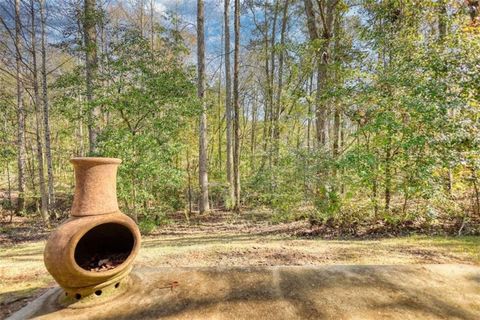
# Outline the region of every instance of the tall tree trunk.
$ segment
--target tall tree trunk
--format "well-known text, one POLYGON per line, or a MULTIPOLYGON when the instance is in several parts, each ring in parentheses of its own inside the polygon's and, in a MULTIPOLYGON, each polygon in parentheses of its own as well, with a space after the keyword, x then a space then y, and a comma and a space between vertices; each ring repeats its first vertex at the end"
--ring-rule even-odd
MULTIPOLYGON (((270 106, 270 115, 269 117, 270 121, 269 130, 269 140, 270 144, 269 149, 269 166, 271 166, 273 162, 274 148, 275 148, 273 139, 274 135, 275 117, 275 109, 276 109, 274 96, 275 94, 274 82, 275 74, 275 55, 276 35, 277 31, 276 29, 277 25, 279 2, 280 1, 276 0, 275 2, 273 15, 271 36, 270 39, 270 74, 267 73, 268 89, 269 100, 270 106)), ((266 24, 266 32, 268 36, 268 27, 266 24)))
POLYGON ((233 120, 231 84, 230 49, 230 0, 224 0, 224 18, 225 40, 225 82, 226 90, 225 103, 226 125, 227 155, 226 164, 227 178, 229 186, 229 201, 231 206, 233 207, 235 202, 234 180, 233 169, 233 135, 232 124, 233 120))
MULTIPOLYGON (((224 108, 223 110, 222 91, 222 74, 221 69, 219 73, 218 84, 218 107, 217 111, 218 133, 218 151, 217 149, 218 157, 218 169, 221 173, 222 167, 222 148, 223 140, 222 142, 223 132, 223 114, 224 108)), ((223 63, 223 61, 221 57, 220 62, 220 67, 223 63)), ((222 35, 222 42, 223 40, 223 33, 222 35)), ((223 32, 223 27, 222 29, 222 34, 223 32)))
POLYGON ((201 101, 202 109, 200 117, 199 132, 199 183, 201 191, 199 207, 201 213, 210 211, 208 188, 208 163, 207 154, 208 150, 207 129, 207 111, 205 97, 205 88, 206 84, 205 75, 205 50, 204 27, 204 0, 197 0, 197 57, 198 79, 197 88, 198 96, 201 101))
POLYGON ((333 19, 335 14, 338 1, 334 0, 317 0, 319 15, 318 19, 311 0, 304 0, 307 19, 307 25, 311 41, 321 39, 321 45, 317 55, 317 89, 315 102, 316 106, 316 126, 317 142, 319 147, 325 146, 326 140, 326 122, 327 108, 322 102, 322 96, 326 88, 328 76, 329 51, 333 19), (322 28, 318 28, 316 21, 318 21, 322 28))
MULTIPOLYGON (((313 112, 312 108, 313 108, 312 104, 309 99, 308 104, 308 110, 307 129, 307 150, 310 152, 312 150, 311 139, 311 129, 313 125, 312 124, 312 116, 313 112)), ((310 75, 308 90, 310 97, 313 93, 313 72, 311 76, 310 75)))
POLYGON ((443 41, 446 35, 447 31, 447 10, 445 0, 439 0, 438 7, 438 23, 439 41, 443 41))
POLYGON ((267 19, 268 14, 267 9, 268 2, 265 2, 264 5, 264 30, 259 30, 263 32, 264 52, 265 61, 264 65, 266 82, 263 97, 264 95, 264 105, 263 120, 264 124, 263 129, 263 154, 262 159, 261 168, 263 168, 267 160, 269 147, 269 143, 271 136, 270 132, 271 132, 270 126, 271 122, 272 97, 270 85, 270 75, 269 48, 270 48, 268 32, 269 30, 269 19, 267 19))
POLYGON ((26 189, 25 172, 26 147, 25 136, 25 111, 23 103, 23 95, 24 89, 21 71, 22 56, 21 55, 22 46, 21 41, 21 29, 20 0, 15 0, 15 33, 16 63, 17 106, 17 145, 18 185, 18 190, 17 213, 22 212, 25 208, 25 193, 26 189))
POLYGON ((322 57, 317 63, 317 83, 315 103, 316 107, 315 113, 316 117, 316 131, 317 145, 320 147, 325 145, 326 141, 326 112, 325 107, 322 103, 322 90, 325 86, 326 81, 326 64, 321 62, 322 57))
MULTIPOLYGON (((447 14, 446 0, 439 0, 438 7, 438 42, 440 46, 443 43, 447 34, 447 23, 448 19, 447 14)), ((449 195, 453 194, 452 193, 453 183, 453 174, 450 165, 448 165, 447 170, 447 190, 449 195)), ((448 115, 452 117, 452 111, 454 110, 448 109, 448 115)), ((444 72, 439 75, 441 77, 445 77, 444 72)))
MULTIPOLYGON (((11 182, 10 165, 10 161, 6 159, 5 164, 6 173, 7 181, 8 202, 10 210, 12 207, 12 195, 11 182)), ((6 114, 4 114, 4 132, 9 132, 7 131, 8 125, 8 118, 6 114)), ((11 220, 13 215, 13 211, 11 211, 10 218, 10 222, 11 220)))
POLYGON ((233 164, 234 174, 234 187, 235 199, 234 210, 239 213, 240 209, 240 131, 240 125, 239 86, 239 65, 240 43, 240 0, 235 0, 234 19, 234 32, 235 36, 234 49, 234 63, 233 86, 234 123, 234 154, 233 158, 234 162, 233 164))
POLYGON ((251 139, 250 152, 250 166, 251 174, 254 174, 255 168, 255 161, 256 139, 256 134, 258 106, 257 103, 257 94, 255 91, 254 96, 254 100, 252 104, 252 111, 251 130, 251 134, 250 141, 251 139))
POLYGON ((38 171, 39 181, 39 185, 41 200, 41 205, 40 210, 44 224, 49 227, 48 202, 48 196, 45 183, 42 139, 40 134, 41 130, 40 96, 39 91, 36 46, 36 30, 35 9, 34 0, 30 0, 31 18, 31 46, 32 66, 33 86, 34 94, 33 101, 35 112, 35 116, 36 124, 35 129, 37 152, 38 171))
POLYGON ((392 182, 391 165, 392 154, 391 156, 391 140, 390 135, 387 139, 387 144, 385 152, 385 173, 384 171, 385 177, 385 210, 387 213, 390 209, 391 195, 392 182))
POLYGON ((334 116, 334 120, 333 145, 333 155, 334 159, 337 159, 339 155, 340 132, 341 122, 341 118, 340 111, 338 106, 335 107, 334 116))
POLYGON ((154 14, 154 0, 150 0, 150 34, 151 40, 150 38, 151 44, 151 50, 153 51, 155 48, 154 44, 155 34, 154 14))
POLYGON ((275 106, 274 121, 274 133, 273 131, 275 161, 278 159, 280 146, 280 125, 279 123, 281 111, 281 99, 283 88, 283 72, 285 49, 285 36, 287 27, 288 19, 288 9, 290 0, 285 0, 283 7, 282 22, 281 26, 280 41, 280 47, 278 71, 278 86, 276 96, 275 106))
POLYGON ((190 215, 192 212, 192 184, 191 179, 192 181, 191 174, 190 154, 189 148, 186 148, 187 166, 187 175, 188 195, 188 214, 190 215))
POLYGON ((140 0, 139 2, 140 12, 140 17, 139 22, 140 26, 139 27, 141 36, 143 37, 144 36, 144 32, 145 18, 144 9, 145 5, 144 0, 140 0))
MULTIPOLYGON (((334 115, 333 138, 333 156, 335 161, 338 160, 339 154, 339 150, 341 130, 341 120, 340 105, 337 103, 334 107, 334 115)), ((340 54, 340 38, 342 25, 341 22, 341 18, 339 14, 336 14, 334 21, 334 36, 335 34, 333 49, 333 53, 335 61, 338 65, 341 61, 340 54)), ((341 81, 339 73, 335 70, 333 73, 335 84, 341 83, 341 81)), ((337 177, 337 171, 338 170, 334 169, 334 176, 337 177)))
POLYGON ((48 206, 50 211, 53 212, 52 209, 55 203, 54 184, 53 168, 51 150, 51 136, 49 120, 49 112, 48 95, 47 80, 46 57, 46 30, 45 32, 46 23, 45 0, 40 0, 40 9, 41 31, 41 46, 42 62, 41 66, 42 80, 42 91, 43 113, 44 127, 45 149, 45 154, 47 162, 48 190, 48 206))
POLYGON ((97 19, 96 8, 96 0, 84 0, 84 39, 86 63, 86 92, 87 102, 89 106, 88 120, 89 142, 89 152, 93 155, 97 153, 97 140, 99 132, 98 122, 100 114, 99 108, 93 106, 94 96, 94 83, 96 78, 98 66, 96 34, 96 23, 97 19))

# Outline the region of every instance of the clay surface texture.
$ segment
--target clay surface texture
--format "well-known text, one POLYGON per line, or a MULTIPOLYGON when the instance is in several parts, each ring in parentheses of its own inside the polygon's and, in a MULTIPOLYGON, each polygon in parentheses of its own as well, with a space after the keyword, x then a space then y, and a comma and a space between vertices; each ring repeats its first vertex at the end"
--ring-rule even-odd
POLYGON ((131 269, 133 261, 138 252, 140 245, 140 233, 137 226, 133 220, 119 211, 116 194, 116 174, 120 159, 106 158, 74 158, 70 161, 74 164, 76 182, 74 198, 70 218, 51 234, 47 242, 44 253, 44 262, 48 271, 63 289, 65 294, 64 300, 66 304, 87 298, 91 295, 101 296, 106 288, 120 284, 131 269))

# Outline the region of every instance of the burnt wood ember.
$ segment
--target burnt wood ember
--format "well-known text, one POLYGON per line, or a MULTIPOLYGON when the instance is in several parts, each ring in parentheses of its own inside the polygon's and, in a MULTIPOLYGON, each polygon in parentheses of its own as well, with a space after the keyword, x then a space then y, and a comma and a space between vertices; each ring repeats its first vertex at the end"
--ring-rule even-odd
POLYGON ((98 272, 107 271, 115 268, 123 263, 129 256, 129 252, 124 253, 112 254, 104 255, 106 254, 100 255, 95 255, 90 258, 80 262, 79 265, 85 270, 98 272))
POLYGON ((94 227, 84 234, 78 242, 76 247, 74 256, 77 265, 86 270, 93 271, 104 271, 113 269, 127 260, 133 248, 135 241, 132 232, 125 226, 121 224, 111 223, 105 223, 94 227))

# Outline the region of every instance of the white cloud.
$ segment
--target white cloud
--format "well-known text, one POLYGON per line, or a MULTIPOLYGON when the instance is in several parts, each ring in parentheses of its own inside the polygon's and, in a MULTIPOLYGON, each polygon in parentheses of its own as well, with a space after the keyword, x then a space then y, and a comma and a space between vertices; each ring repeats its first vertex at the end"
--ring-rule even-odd
POLYGON ((167 11, 167 7, 165 3, 170 1, 160 0, 155 0, 154 2, 154 6, 153 6, 156 13, 163 14, 167 11))

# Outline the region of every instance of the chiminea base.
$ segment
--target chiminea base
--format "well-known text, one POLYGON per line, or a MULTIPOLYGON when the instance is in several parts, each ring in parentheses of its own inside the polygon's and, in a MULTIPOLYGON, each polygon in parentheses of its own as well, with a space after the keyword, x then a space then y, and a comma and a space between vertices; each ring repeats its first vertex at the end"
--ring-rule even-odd
POLYGON ((65 292, 59 296, 58 302, 62 307, 77 308, 83 308, 107 302, 125 293, 131 285, 132 280, 128 275, 132 268, 129 268, 126 272, 104 283, 95 286, 80 288, 62 288, 65 292))

